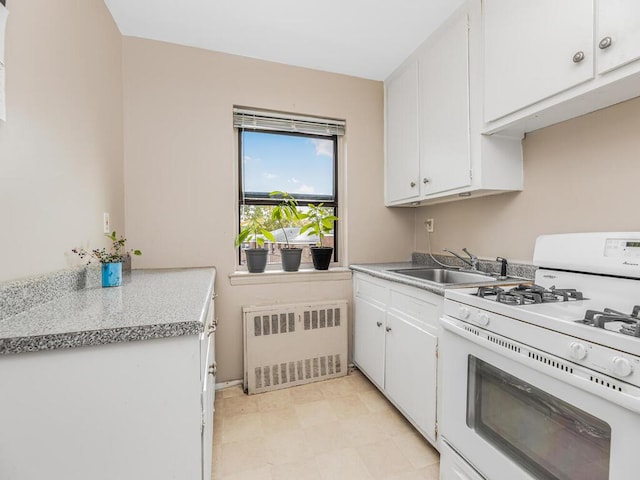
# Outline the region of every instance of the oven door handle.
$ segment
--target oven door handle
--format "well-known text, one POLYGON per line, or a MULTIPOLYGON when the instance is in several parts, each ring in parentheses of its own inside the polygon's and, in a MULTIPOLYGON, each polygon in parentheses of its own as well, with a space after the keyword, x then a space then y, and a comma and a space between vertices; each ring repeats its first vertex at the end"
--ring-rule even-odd
MULTIPOLYGON (((469 325, 469 331, 460 325, 465 323, 443 315, 440 319, 441 325, 448 331, 461 337, 470 342, 504 357, 508 358, 551 377, 611 402, 635 413, 640 413, 640 389, 624 383, 624 388, 634 391, 635 395, 609 388, 570 372, 562 370, 530 358, 527 353, 530 352, 539 357, 546 357, 555 362, 569 364, 574 372, 585 372, 585 377, 601 376, 600 372, 592 372, 586 368, 550 354, 540 351, 516 341, 506 338, 494 333, 490 332, 492 338, 505 341, 499 343, 518 347, 519 352, 488 340, 482 335, 487 331, 474 325, 469 325)), ((442 356, 446 357, 445 347, 441 346, 442 356)))

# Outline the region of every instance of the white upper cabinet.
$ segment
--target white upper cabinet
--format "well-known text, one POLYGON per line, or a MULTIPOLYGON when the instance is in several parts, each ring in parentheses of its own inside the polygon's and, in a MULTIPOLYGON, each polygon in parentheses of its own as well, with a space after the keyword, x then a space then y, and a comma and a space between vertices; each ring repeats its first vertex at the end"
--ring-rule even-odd
POLYGON ((410 200, 418 197, 420 192, 418 181, 419 156, 418 147, 418 65, 416 61, 407 65, 401 70, 396 73, 392 80, 385 83, 386 118, 386 156, 387 160, 385 173, 386 185, 386 203, 410 200))
POLYGON ((519 135, 597 110, 638 96, 640 80, 640 0, 482 0, 484 71, 484 122, 483 133, 519 135))
POLYGON ((444 25, 421 45, 385 82, 386 205, 424 205, 522 189, 522 161, 521 136, 482 135, 482 96, 481 7, 480 0, 472 0, 450 17, 444 25))
POLYGON ((420 129, 420 188, 422 197, 471 185, 469 109, 468 30, 468 17, 464 14, 434 42, 425 49, 419 57, 420 129))
POLYGON ((597 57, 598 73, 605 73, 640 58, 640 0, 599 0, 598 5, 598 35, 596 39, 598 52, 597 57))
POLYGON ((594 74, 593 45, 593 26, 594 6, 592 0, 483 0, 483 20, 485 67, 485 121, 492 121, 593 78, 594 74))

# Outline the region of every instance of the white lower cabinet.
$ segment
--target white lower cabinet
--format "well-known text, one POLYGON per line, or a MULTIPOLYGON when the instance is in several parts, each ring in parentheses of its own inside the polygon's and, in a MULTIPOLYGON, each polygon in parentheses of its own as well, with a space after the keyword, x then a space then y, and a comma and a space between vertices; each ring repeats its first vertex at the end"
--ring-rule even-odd
POLYGON ((217 365, 215 359, 215 335, 216 323, 214 309, 214 301, 211 301, 206 323, 208 326, 201 335, 201 357, 205 357, 204 369, 202 372, 202 416, 201 439, 202 477, 203 480, 209 480, 212 474, 213 448, 214 409, 215 393, 215 382, 217 370, 217 365))
POLYGON ((354 330, 354 363, 432 444, 436 445, 437 435, 436 416, 437 364, 437 326, 443 303, 442 297, 424 290, 379 279, 357 272, 354 276, 355 313, 354 330))
MULTIPOLYGON (((0 361, 0 479, 35 480, 46 478, 72 480, 142 480, 210 480, 215 373, 213 329, 208 328, 200 335, 188 335, 94 346, 5 355, 0 361)), ((213 301, 208 316, 213 317, 213 301)))
POLYGON ((366 373, 370 380, 379 388, 384 388, 385 361, 385 322, 386 312, 383 306, 377 305, 372 302, 356 297, 354 302, 356 315, 355 319, 354 334, 354 360, 362 371, 366 373))

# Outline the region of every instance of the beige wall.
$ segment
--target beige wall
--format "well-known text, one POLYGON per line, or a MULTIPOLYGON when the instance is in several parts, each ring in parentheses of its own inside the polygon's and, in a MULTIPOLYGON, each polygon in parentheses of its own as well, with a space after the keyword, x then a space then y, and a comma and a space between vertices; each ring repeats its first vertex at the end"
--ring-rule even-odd
POLYGON ((124 226, 123 207, 121 37, 102 0, 71 1, 10 0, 6 40, 6 72, 7 122, 0 124, 0 281, 15 279, 61 269, 78 262, 68 253, 73 246, 102 245, 102 213, 110 211, 113 225, 120 230, 124 226))
POLYGON ((415 227, 418 251, 427 251, 426 235, 423 225, 425 218, 435 218, 435 233, 431 234, 432 252, 440 252, 445 247, 458 250, 466 246, 470 251, 483 258, 504 257, 531 263, 535 238, 540 234, 597 231, 640 231, 640 217, 637 194, 640 175, 640 97, 630 101, 528 134, 523 142, 525 191, 420 208, 417 212, 415 227))
POLYGON ((129 240, 145 253, 135 262, 138 267, 175 267, 216 265, 219 274, 216 286, 219 295, 216 305, 219 324, 217 343, 219 381, 242 378, 242 338, 241 305, 352 297, 350 281, 318 282, 248 286, 231 286, 227 276, 235 270, 236 255, 233 244, 236 228, 237 166, 236 139, 232 125, 232 106, 236 105, 347 119, 346 154, 341 158, 343 187, 341 194, 343 237, 349 247, 342 261, 351 263, 409 259, 414 246, 413 230, 414 212, 410 210, 386 209, 383 205, 383 94, 382 83, 136 38, 123 38, 124 81, 126 229, 129 240))

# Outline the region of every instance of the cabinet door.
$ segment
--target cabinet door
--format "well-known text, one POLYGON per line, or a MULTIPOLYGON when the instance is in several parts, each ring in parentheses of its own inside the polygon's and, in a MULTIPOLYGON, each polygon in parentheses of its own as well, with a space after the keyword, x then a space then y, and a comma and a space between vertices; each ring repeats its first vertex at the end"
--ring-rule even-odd
POLYGON ((593 48, 593 30, 594 8, 593 0, 483 0, 483 24, 485 64, 485 121, 492 121, 542 100, 590 79, 594 77, 593 48), (584 58, 575 57, 580 51, 584 58))
POLYGON ((596 39, 598 46, 598 54, 597 59, 598 73, 604 73, 640 58, 640 2, 636 0, 603 0, 598 2, 598 35, 596 39))
POLYGON ((420 179, 421 197, 436 193, 471 185, 470 165, 469 106, 468 35, 468 17, 464 15, 422 53, 419 60, 420 110, 420 179))
POLYGON ((385 332, 384 328, 385 316, 385 309, 359 298, 355 298, 354 344, 354 351, 353 356, 354 362, 379 388, 384 389, 384 368, 385 332))
POLYGON ((386 199, 388 203, 410 199, 419 196, 418 178, 419 174, 418 137, 418 69, 417 61, 410 64, 396 76, 385 84, 386 115, 385 119, 386 139, 386 168, 385 172, 386 186, 386 199))
POLYGON ((437 337, 433 334, 392 312, 387 312, 385 390, 388 395, 405 414, 412 419, 428 438, 435 442, 437 366, 436 355, 437 337))
POLYGON ((215 379, 217 366, 215 360, 215 335, 213 332, 211 335, 207 335, 208 339, 207 344, 207 358, 206 362, 207 366, 206 376, 203 381, 202 398, 202 422, 201 437, 202 459, 202 479, 207 480, 211 478, 212 466, 213 433, 214 423, 215 379))

